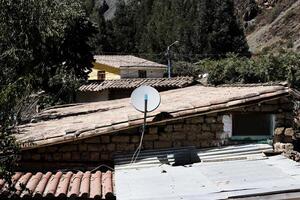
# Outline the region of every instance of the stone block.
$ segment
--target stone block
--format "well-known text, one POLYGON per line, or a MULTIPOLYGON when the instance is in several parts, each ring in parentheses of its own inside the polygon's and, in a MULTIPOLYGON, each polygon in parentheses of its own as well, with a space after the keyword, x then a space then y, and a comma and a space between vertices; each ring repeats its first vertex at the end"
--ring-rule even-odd
POLYGON ((279 127, 275 129, 274 134, 275 135, 280 135, 284 133, 285 128, 283 127, 279 127))
POLYGON ((159 136, 157 135, 153 135, 145 134, 144 137, 144 141, 152 141, 160 139, 159 138, 159 136))
POLYGON ((62 160, 65 161, 70 161, 71 159, 71 154, 73 153, 69 152, 66 152, 62 154, 62 160))
POLYGON ((83 142, 90 144, 99 144, 100 142, 100 137, 92 137, 87 139, 83 142))
POLYGON ((118 144, 116 144, 116 151, 134 151, 135 149, 135 145, 134 144, 120 143, 118 144))
POLYGON ((62 145, 59 150, 61 152, 72 152, 77 151, 77 145, 70 145, 66 144, 68 145, 62 145))
POLYGON ((110 160, 110 158, 109 154, 106 153, 102 153, 100 154, 101 160, 105 161, 110 160))
POLYGON ((278 105, 265 105, 261 106, 261 111, 264 112, 273 112, 278 110, 279 109, 278 105))
POLYGON ((115 135, 117 136, 112 136, 111 141, 115 143, 129 143, 130 141, 130 137, 128 136, 123 136, 115 135))
POLYGON ((175 124, 174 127, 174 131, 182 131, 183 129, 183 124, 175 124))
POLYGON ((105 143, 110 143, 110 136, 106 135, 108 136, 102 136, 100 137, 101 143, 107 144, 105 143))
POLYGON ((274 144, 274 150, 277 152, 285 152, 292 151, 294 147, 293 144, 289 143, 278 143, 280 142, 274 144))
POLYGON ((173 125, 166 125, 164 129, 164 131, 168 133, 173 132, 173 125))
POLYGON ((53 153, 58 151, 58 146, 49 146, 51 147, 47 147, 47 152, 49 153, 53 153))
POLYGON ((40 153, 45 153, 46 152, 46 148, 38 148, 37 151, 37 153, 42 154, 40 153))
POLYGON ((91 152, 89 156, 89 160, 92 161, 99 161, 100 159, 100 153, 98 152, 91 152))
POLYGON ((131 143, 139 143, 140 141, 140 136, 131 136, 131 140, 130 138, 131 143))
POLYGON ((72 158, 72 160, 75 161, 80 161, 81 159, 80 153, 78 152, 72 152, 72 156, 71 154, 72 158))
POLYGON ((292 143, 293 141, 293 136, 284 136, 282 142, 287 143, 292 143))
POLYGON ((89 144, 88 146, 88 150, 89 152, 93 151, 98 152, 98 151, 102 151, 106 150, 106 145, 100 144, 89 144))
POLYGON ((149 134, 157 134, 158 132, 158 127, 149 127, 149 134))
POLYGON ((78 148, 80 152, 83 151, 87 151, 87 144, 78 144, 78 148))
POLYGON ((53 156, 53 160, 56 161, 60 161, 62 157, 62 154, 60 153, 54 153, 53 156))
POLYGON ((192 127, 190 128, 191 132, 193 132, 197 133, 201 132, 202 128, 202 125, 200 124, 198 125, 192 124, 188 126, 192 127))
POLYGON ((202 133, 197 135, 197 138, 201 140, 206 140, 215 139, 215 134, 211 132, 202 132, 202 133))
POLYGON ((223 129, 223 124, 211 124, 211 131, 215 132, 218 131, 222 131, 223 129))
POLYGON ((198 116, 190 119, 187 119, 187 123, 194 124, 199 124, 204 122, 204 117, 202 116, 198 116))
POLYGON ((173 147, 177 147, 175 148, 179 147, 182 147, 182 142, 180 141, 176 141, 174 142, 173 143, 173 147))
POLYGON ((287 136, 294 136, 294 132, 293 128, 286 128, 284 132, 284 135, 287 136))
POLYGON ((159 141, 170 141, 174 138, 172 138, 172 133, 164 133, 159 136, 159 141))
POLYGON ((187 134, 187 140, 192 141, 197 139, 197 134, 193 132, 191 132, 187 134))
POLYGON ((116 147, 116 145, 112 143, 113 144, 107 144, 106 149, 108 150, 106 151, 111 151, 111 152, 115 151, 116 147))
POLYGON ((185 140, 186 138, 186 137, 185 133, 181 132, 173 132, 173 139, 176 140, 185 140))
POLYGON ((223 121, 223 116, 221 115, 220 114, 217 118, 217 122, 220 123, 224 122, 223 121))
POLYGON ((205 120, 206 123, 216 123, 217 121, 215 117, 206 117, 205 120))
POLYGON ((154 149, 157 149, 170 148, 172 147, 172 142, 170 141, 156 141, 158 142, 154 142, 154 149))
POLYGON ((53 161, 53 157, 52 154, 45 154, 45 157, 44 157, 46 161, 53 161))
POLYGON ((88 161, 89 159, 89 152, 81 152, 80 155, 80 160, 83 161, 88 161))
POLYGON ((32 154, 31 159, 35 161, 39 161, 41 159, 41 155, 39 154, 32 154))
POLYGON ((210 131, 211 129, 210 125, 206 124, 203 124, 202 126, 202 130, 205 131, 210 131))
POLYGON ((153 142, 149 141, 145 141, 147 142, 143 142, 143 149, 149 150, 153 149, 153 142))

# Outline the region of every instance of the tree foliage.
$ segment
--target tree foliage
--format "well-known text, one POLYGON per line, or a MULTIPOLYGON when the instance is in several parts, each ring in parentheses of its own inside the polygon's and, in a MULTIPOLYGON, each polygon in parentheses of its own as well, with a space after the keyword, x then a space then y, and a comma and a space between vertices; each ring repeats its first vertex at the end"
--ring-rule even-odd
POLYGON ((208 82, 214 85, 224 84, 239 83, 263 83, 268 82, 287 81, 290 83, 291 87, 300 88, 300 54, 292 52, 283 52, 279 54, 271 54, 261 55, 253 58, 239 57, 233 54, 229 54, 226 58, 218 60, 206 59, 199 62, 198 64, 201 69, 209 73, 208 82))
POLYGON ((88 43, 89 39, 96 31, 91 22, 87 20, 85 13, 82 9, 81 4, 75 0, 0 0, 0 99, 0 160, 0 175, 11 170, 16 157, 17 147, 11 134, 13 127, 18 121, 21 108, 25 101, 29 99, 31 94, 40 91, 45 91, 48 98, 48 103, 69 102, 73 100, 73 96, 74 90, 80 81, 87 79, 88 74, 91 70, 93 58, 92 49, 88 43))
POLYGON ((135 52, 140 53, 144 53, 157 60, 156 56, 163 57, 162 52, 166 51, 166 47, 178 39, 181 43, 173 48, 175 52, 174 56, 179 60, 192 61, 196 61, 200 58, 207 57, 221 57, 229 52, 233 52, 244 55, 249 55, 247 43, 242 29, 237 21, 234 12, 234 3, 230 0, 189 0, 185 1, 179 0, 168 0, 164 1, 158 0, 147 0, 143 1, 137 0, 133 0, 128 3, 119 2, 115 16, 112 21, 113 35, 113 46, 117 52, 130 53, 135 52))

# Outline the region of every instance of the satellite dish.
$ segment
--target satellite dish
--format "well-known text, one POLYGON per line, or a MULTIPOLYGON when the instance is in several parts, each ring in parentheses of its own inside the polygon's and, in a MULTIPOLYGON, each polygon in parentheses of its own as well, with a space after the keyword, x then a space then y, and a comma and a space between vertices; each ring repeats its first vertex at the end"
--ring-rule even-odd
POLYGON ((145 107, 146 105, 147 109, 146 111, 149 112, 153 111, 158 108, 159 105, 161 100, 159 92, 154 88, 149 86, 140 86, 132 92, 131 97, 131 103, 135 108, 136 109, 141 112, 145 112, 145 107), (145 104, 145 101, 147 101, 147 104, 145 104))

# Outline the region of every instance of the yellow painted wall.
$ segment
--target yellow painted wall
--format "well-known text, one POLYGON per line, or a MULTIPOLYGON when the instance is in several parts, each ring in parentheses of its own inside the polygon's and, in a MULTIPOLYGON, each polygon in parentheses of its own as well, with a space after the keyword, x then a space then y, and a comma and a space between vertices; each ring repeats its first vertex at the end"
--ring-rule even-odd
POLYGON ((97 63, 94 63, 94 66, 91 73, 89 75, 89 80, 97 80, 97 75, 98 71, 104 71, 107 73, 105 74, 106 80, 119 79, 120 79, 120 69, 116 68, 101 64, 97 63))

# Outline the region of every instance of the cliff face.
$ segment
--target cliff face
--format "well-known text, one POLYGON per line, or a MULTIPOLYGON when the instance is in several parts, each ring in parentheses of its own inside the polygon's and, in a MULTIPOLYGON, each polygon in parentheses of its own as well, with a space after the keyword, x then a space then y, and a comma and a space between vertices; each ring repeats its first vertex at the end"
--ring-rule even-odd
POLYGON ((253 4, 254 0, 249 4, 250 0, 235 0, 236 7, 241 20, 244 24, 248 43, 252 52, 257 53, 266 50, 273 51, 277 51, 281 48, 300 52, 300 0, 261 0, 255 1, 257 8, 257 14, 253 8, 253 4))

